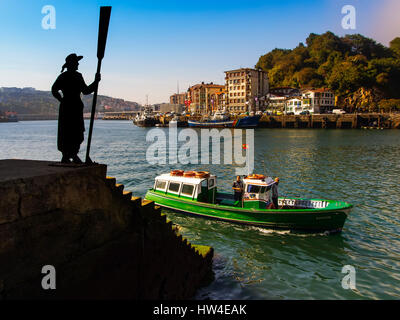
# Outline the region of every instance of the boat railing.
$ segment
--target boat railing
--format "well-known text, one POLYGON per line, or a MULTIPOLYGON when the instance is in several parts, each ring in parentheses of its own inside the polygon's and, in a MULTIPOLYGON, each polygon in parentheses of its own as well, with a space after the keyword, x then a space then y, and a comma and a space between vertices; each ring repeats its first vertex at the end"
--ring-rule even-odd
POLYGON ((320 209, 325 208, 329 205, 329 201, 319 200, 311 200, 291 199, 284 198, 278 200, 278 204, 279 206, 288 207, 300 208, 309 209, 320 209))

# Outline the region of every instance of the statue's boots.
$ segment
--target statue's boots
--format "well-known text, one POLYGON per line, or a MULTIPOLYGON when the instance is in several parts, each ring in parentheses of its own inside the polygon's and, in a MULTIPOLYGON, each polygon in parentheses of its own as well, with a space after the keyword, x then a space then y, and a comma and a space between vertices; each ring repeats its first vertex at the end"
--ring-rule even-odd
POLYGON ((83 163, 80 158, 76 155, 75 154, 72 158, 73 163, 77 164, 81 164, 83 163))
POLYGON ((71 163, 70 159, 66 156, 63 155, 62 160, 61 158, 61 163, 63 163, 67 164, 71 163))

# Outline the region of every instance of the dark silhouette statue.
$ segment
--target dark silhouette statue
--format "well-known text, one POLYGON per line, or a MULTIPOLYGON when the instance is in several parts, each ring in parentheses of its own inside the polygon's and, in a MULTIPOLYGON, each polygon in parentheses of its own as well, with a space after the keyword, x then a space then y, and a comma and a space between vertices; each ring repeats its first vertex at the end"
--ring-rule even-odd
POLYGON ((85 129, 84 125, 83 112, 84 105, 81 99, 81 93, 87 95, 94 92, 101 78, 100 74, 96 75, 94 82, 87 87, 81 73, 77 72, 80 61, 83 57, 74 53, 67 56, 65 64, 62 67, 61 73, 52 86, 52 94, 60 103, 58 126, 57 148, 62 154, 62 163, 71 163, 71 158, 73 163, 83 163, 78 156, 80 146, 84 139, 84 133, 85 129), (67 71, 63 72, 66 67, 67 71), (61 91, 62 95, 58 92, 61 91))

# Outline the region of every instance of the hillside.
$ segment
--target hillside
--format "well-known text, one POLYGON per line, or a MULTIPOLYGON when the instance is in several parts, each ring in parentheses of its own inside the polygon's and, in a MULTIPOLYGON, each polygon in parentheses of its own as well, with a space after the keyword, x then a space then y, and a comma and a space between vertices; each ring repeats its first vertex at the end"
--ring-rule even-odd
POLYGON ((289 86, 298 87, 327 87, 334 91, 338 98, 338 105, 342 105, 350 111, 360 110, 369 111, 375 111, 380 108, 389 109, 400 105, 400 65, 400 38, 393 39, 389 48, 359 34, 347 35, 341 38, 331 32, 327 32, 321 35, 311 33, 306 40, 306 44, 300 43, 295 49, 275 49, 259 58, 255 68, 260 68, 268 72, 271 87, 289 86))
MULTIPOLYGON (((15 111, 19 114, 56 114, 58 111, 59 103, 52 95, 50 91, 40 91, 33 88, 8 88, 2 87, 0 90, 0 112, 11 111, 15 111)), ((98 94, 96 110, 100 112, 107 111, 130 111, 139 110, 140 106, 138 103, 101 95, 98 94)), ((86 96, 82 96, 82 100, 85 106, 84 112, 90 112, 93 97, 91 94, 86 96)))

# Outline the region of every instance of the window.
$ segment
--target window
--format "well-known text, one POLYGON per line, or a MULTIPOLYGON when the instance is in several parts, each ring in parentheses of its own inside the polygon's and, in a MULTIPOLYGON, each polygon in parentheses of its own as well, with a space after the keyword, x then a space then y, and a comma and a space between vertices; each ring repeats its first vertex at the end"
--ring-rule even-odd
POLYGON ((178 183, 170 182, 169 186, 168 191, 173 192, 177 192, 175 193, 179 192, 180 184, 181 183, 178 183))
POLYGON ((214 179, 210 179, 209 182, 209 188, 212 188, 214 186, 215 182, 215 180, 214 179))
POLYGON ((247 190, 248 193, 259 193, 261 189, 261 186, 253 185, 248 185, 247 190))
POLYGON ((166 181, 157 180, 156 183, 156 190, 165 190, 166 188, 166 181))
POLYGON ((183 184, 181 194, 183 195, 192 196, 194 188, 194 186, 193 185, 183 184))

